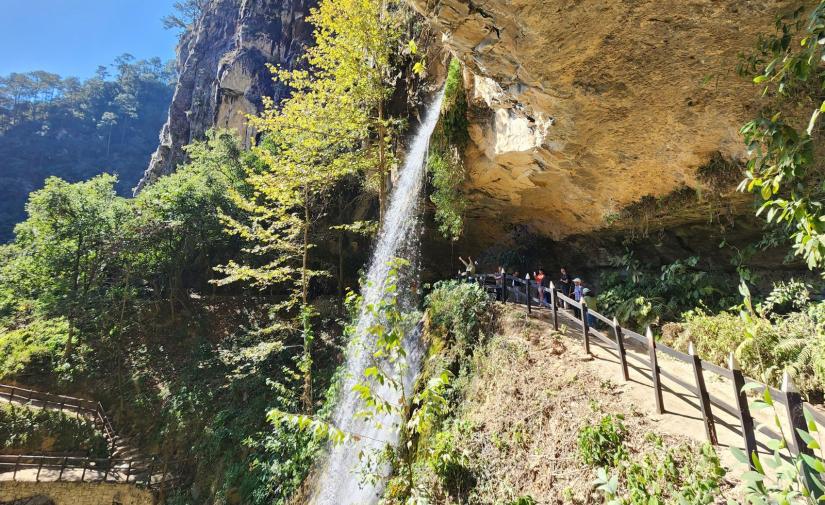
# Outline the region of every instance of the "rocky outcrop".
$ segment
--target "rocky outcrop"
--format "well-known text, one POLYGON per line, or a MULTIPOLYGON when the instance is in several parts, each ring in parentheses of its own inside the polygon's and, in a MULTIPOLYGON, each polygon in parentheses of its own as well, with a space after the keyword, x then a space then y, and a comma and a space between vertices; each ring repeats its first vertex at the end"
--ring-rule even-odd
POLYGON ((309 10, 316 2, 312 0, 212 0, 192 29, 182 37, 178 49, 177 62, 179 77, 167 120, 160 133, 160 143, 137 190, 161 176, 170 173, 184 158, 182 147, 202 136, 211 127, 231 128, 237 130, 246 142, 255 134, 246 123, 246 115, 260 112, 262 95, 272 97, 278 102, 285 96, 286 89, 274 83, 266 63, 293 68, 307 43, 311 40, 311 27, 305 20, 309 10))
POLYGON ((489 239, 515 223, 556 239, 605 227, 626 208, 647 197, 660 198, 686 189, 708 189, 698 170, 716 156, 733 162, 746 156, 737 128, 755 113, 756 88, 736 73, 739 53, 751 50, 759 34, 771 30, 775 14, 795 6, 780 0, 695 0, 675 2, 624 0, 585 1, 575 0, 409 0, 443 35, 443 44, 466 64, 466 83, 471 89, 471 143, 465 154, 470 173, 467 187, 472 200, 470 231, 489 239))

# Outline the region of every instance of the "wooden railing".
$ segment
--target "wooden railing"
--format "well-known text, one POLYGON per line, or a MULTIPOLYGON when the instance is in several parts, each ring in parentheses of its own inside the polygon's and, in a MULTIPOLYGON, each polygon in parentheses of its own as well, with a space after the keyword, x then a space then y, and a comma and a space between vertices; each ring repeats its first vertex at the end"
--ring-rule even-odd
POLYGON ((774 401, 784 408, 793 436, 789 443, 792 454, 813 454, 797 430, 808 431, 803 409, 807 411, 819 426, 825 427, 825 415, 803 400, 786 371, 782 388, 778 389, 744 376, 731 351, 727 369, 702 359, 694 352, 692 343, 687 354, 656 341, 650 328, 646 329, 644 335, 621 326, 615 317, 611 318, 587 307, 586 303, 564 295, 551 283, 542 289, 549 294, 549 302, 538 296, 540 289, 533 280, 517 278, 509 275, 499 276, 488 274, 474 276, 468 279, 477 282, 503 302, 525 305, 528 312, 535 310, 548 311, 555 329, 559 329, 559 315, 561 311, 580 328, 585 352, 590 353, 591 338, 595 338, 618 353, 622 376, 626 382, 629 378, 628 369, 628 357, 650 370, 655 405, 658 413, 665 413, 662 377, 678 385, 696 396, 703 419, 707 438, 714 445, 718 444, 713 409, 717 408, 739 420, 745 449, 749 455, 757 451, 756 432, 777 436, 765 427, 756 428, 743 387, 748 382, 759 394, 768 389, 774 401), (706 371, 722 377, 732 382, 729 400, 717 397, 708 391, 705 380, 706 371), (661 354, 690 365, 694 371, 692 383, 660 365, 658 358, 661 354), (628 340, 646 349, 647 359, 625 350, 628 340), (588 315, 603 323, 611 335, 590 327, 588 315), (568 312, 570 306, 576 311, 568 312))
MULTIPOLYGON (((78 456, 38 455, 0 455, 0 474, 12 473, 12 480, 18 480, 18 473, 24 473, 24 480, 31 480, 26 470, 36 469, 35 481, 40 482, 42 471, 57 472, 56 477, 50 473, 48 480, 90 482, 118 482, 131 483, 152 488, 157 488, 174 486, 179 480, 171 471, 181 468, 178 463, 164 461, 162 467, 157 456, 134 458, 97 458, 78 456)), ((106 438, 110 454, 114 452, 118 438, 112 424, 101 403, 90 400, 38 391, 0 383, 0 397, 12 402, 27 404, 46 409, 72 412, 91 419, 106 438)))
POLYGON ((0 455, 0 474, 12 473, 11 480, 32 481, 30 473, 34 473, 34 481, 61 482, 91 482, 128 483, 154 489, 174 486, 178 479, 168 469, 178 467, 177 463, 161 463, 157 458, 141 459, 126 459, 36 455, 0 455))

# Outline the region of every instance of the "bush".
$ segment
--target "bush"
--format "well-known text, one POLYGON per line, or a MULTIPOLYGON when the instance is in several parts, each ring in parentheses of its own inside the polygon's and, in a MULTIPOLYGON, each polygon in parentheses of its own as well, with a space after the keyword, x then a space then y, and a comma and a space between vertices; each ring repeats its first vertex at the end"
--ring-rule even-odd
POLYGON ((481 287, 475 283, 462 282, 451 280, 437 283, 432 291, 426 298, 425 305, 428 310, 431 331, 435 331, 440 336, 463 348, 475 344, 479 337, 484 322, 483 317, 488 311, 490 304, 489 298, 481 287))
POLYGON ((69 332, 69 324, 65 318, 36 320, 26 325, 16 329, 6 330, 0 328, 0 378, 5 377, 40 374, 45 371, 46 375, 57 367, 69 332))
POLYGON ((94 423, 84 418, 77 417, 70 413, 17 406, 13 404, 0 405, 0 449, 20 454, 34 452, 84 452, 95 457, 108 457, 106 440, 95 428, 94 423))
POLYGON ((710 504, 718 497, 721 483, 725 473, 712 446, 705 444, 698 450, 689 444, 681 444, 673 448, 664 449, 661 439, 653 435, 648 435, 648 440, 654 442, 654 447, 641 455, 634 457, 632 461, 624 461, 615 469, 615 473, 611 474, 604 468, 599 468, 596 484, 597 488, 611 504, 622 505, 673 503, 710 504))
POLYGON ((801 311, 768 317, 754 313, 744 321, 741 316, 726 311, 712 316, 700 309, 684 314, 684 322, 665 325, 663 329, 663 342, 685 352, 693 341, 697 353, 703 358, 722 366, 727 366, 729 353, 733 351, 745 374, 778 387, 785 369, 791 372, 798 387, 803 393, 821 395, 825 388, 825 302, 809 305, 801 311))
POLYGON ((699 257, 691 257, 663 266, 660 273, 642 269, 641 262, 633 257, 631 252, 621 257, 613 259, 613 265, 621 270, 603 274, 600 279, 600 293, 598 297, 598 304, 607 314, 614 315, 622 324, 634 326, 638 328, 663 322, 677 320, 683 312, 702 306, 714 308, 728 307, 737 302, 734 298, 726 296, 723 291, 724 280, 698 268, 699 257))
POLYGON ((611 467, 616 467, 619 463, 627 458, 627 452, 624 443, 627 434, 627 430, 622 421, 624 416, 605 415, 598 424, 585 426, 579 430, 578 439, 578 454, 581 461, 588 466, 611 467))
POLYGON ((457 447, 456 431, 449 429, 437 434, 432 442, 427 463, 430 468, 439 479, 444 489, 453 495, 458 496, 475 486, 476 482, 475 476, 469 468, 469 457, 457 447))

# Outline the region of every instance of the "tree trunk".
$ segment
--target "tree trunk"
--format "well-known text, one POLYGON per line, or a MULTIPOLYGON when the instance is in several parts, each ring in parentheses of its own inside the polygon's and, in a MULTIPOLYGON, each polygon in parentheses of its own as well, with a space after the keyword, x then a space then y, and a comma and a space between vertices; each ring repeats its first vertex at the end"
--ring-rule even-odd
POLYGON ((379 183, 379 222, 383 222, 387 202, 388 184, 388 178, 386 162, 386 130, 384 122, 384 105, 383 100, 380 100, 378 110, 378 151, 379 157, 378 161, 379 183))
POLYGON ((302 269, 301 277, 302 289, 302 302, 301 313, 304 336, 304 374, 303 397, 304 409, 307 414, 312 414, 313 395, 312 392, 312 351, 311 346, 312 340, 309 336, 312 322, 309 315, 305 315, 304 311, 308 310, 308 284, 309 282, 308 275, 309 241, 310 221, 309 200, 308 190, 305 190, 304 197, 304 219, 303 242, 302 269))
POLYGON ((79 235, 75 253, 72 284, 72 293, 68 317, 69 321, 69 328, 66 343, 64 349, 64 359, 68 360, 72 353, 73 349, 73 341, 75 322, 75 318, 80 271, 80 264, 82 253, 84 246, 84 240, 82 235, 79 235))

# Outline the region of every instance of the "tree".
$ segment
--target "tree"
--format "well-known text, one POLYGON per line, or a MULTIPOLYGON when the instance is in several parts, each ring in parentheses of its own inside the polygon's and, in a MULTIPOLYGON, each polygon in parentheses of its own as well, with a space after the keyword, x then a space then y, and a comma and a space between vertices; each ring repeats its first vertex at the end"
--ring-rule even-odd
MULTIPOLYGON (((379 196, 380 217, 385 213, 389 189, 389 171, 396 162, 392 149, 402 122, 389 116, 388 103, 400 74, 398 56, 402 51, 402 30, 405 19, 404 5, 397 0, 323 0, 307 19, 315 26, 315 45, 307 50, 304 60, 309 64, 310 71, 289 71, 275 69, 278 78, 294 88, 316 96, 323 102, 336 103, 337 110, 331 110, 335 130, 332 134, 357 141, 369 147, 361 150, 359 168, 368 175, 370 184, 377 188, 379 196)), ((269 103, 268 111, 278 105, 269 103)))
POLYGON ((805 10, 803 6, 790 15, 777 19, 775 34, 760 38, 756 52, 740 65, 740 73, 752 75, 754 83, 764 86, 762 96, 771 101, 760 116, 744 125, 741 132, 752 156, 739 190, 759 193, 763 202, 758 212, 769 222, 786 226, 793 241, 795 253, 804 259, 810 269, 825 267, 825 208, 821 202, 825 189, 822 176, 823 166, 816 149, 824 131, 819 117, 825 110, 825 66, 822 42, 825 38, 825 1, 821 1, 810 13, 806 24, 802 16, 805 10), (801 118, 793 112, 800 109, 813 110, 809 116, 801 118))
POLYGON ((395 79, 393 58, 400 39, 401 13, 399 5, 393 0, 324 0, 311 14, 309 21, 315 25, 315 45, 304 55, 310 70, 288 70, 272 67, 275 78, 293 88, 293 94, 279 105, 265 98, 265 110, 261 116, 251 118, 251 122, 266 138, 255 150, 267 166, 262 170, 248 170, 247 181, 251 189, 249 196, 235 193, 237 205, 249 214, 249 219, 226 218, 228 230, 250 243, 244 252, 261 257, 261 262, 255 265, 230 262, 219 268, 226 276, 219 284, 246 280, 261 289, 280 285, 290 293, 287 300, 275 308, 291 312, 301 324, 304 346, 300 367, 305 375, 304 406, 307 413, 312 410, 311 352, 312 336, 312 314, 309 303, 309 290, 313 278, 329 275, 326 271, 313 268, 311 256, 317 226, 324 214, 327 198, 338 181, 352 173, 365 172, 373 175, 378 184, 382 213, 386 203, 388 172, 394 159, 390 147, 397 122, 387 118, 386 105, 395 79))
POLYGON ((17 226, 15 245, 19 252, 15 257, 17 284, 22 287, 21 298, 36 299, 47 317, 65 316, 69 323, 69 332, 64 354, 68 359, 73 351, 75 332, 87 330, 98 313, 91 309, 93 299, 100 297, 109 279, 107 275, 118 240, 120 227, 125 218, 126 209, 122 198, 118 198, 114 192, 115 176, 101 175, 83 183, 71 184, 55 177, 47 179, 44 189, 32 193, 26 208, 29 218, 17 226))
POLYGON ((208 4, 208 0, 184 0, 173 3, 173 7, 175 12, 162 18, 164 28, 169 29, 178 29, 183 33, 191 28, 192 24, 200 18, 208 4))

